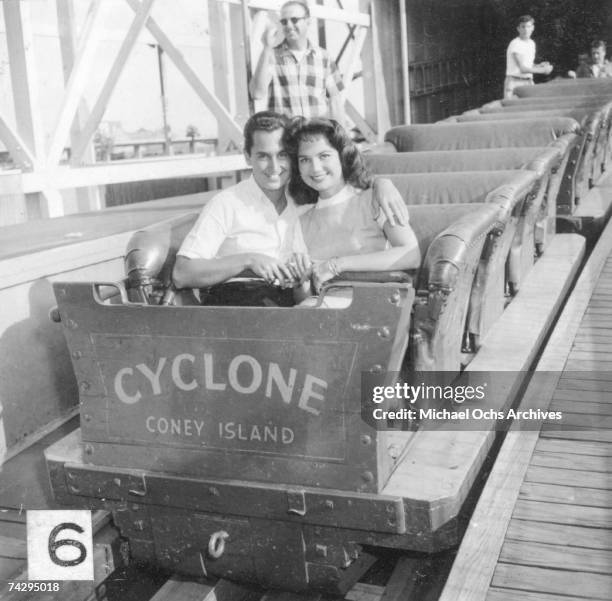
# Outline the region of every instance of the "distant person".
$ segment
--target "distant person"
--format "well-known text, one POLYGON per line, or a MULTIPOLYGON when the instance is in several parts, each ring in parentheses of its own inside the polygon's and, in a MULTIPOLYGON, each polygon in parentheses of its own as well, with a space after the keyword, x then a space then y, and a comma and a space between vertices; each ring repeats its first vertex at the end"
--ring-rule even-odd
POLYGON ((592 42, 590 52, 590 61, 587 55, 579 55, 579 65, 576 71, 569 71, 568 76, 572 78, 608 78, 612 77, 612 64, 606 58, 606 43, 602 40, 597 40, 592 42))
POLYGON ((282 30, 282 40, 279 44, 279 30, 274 26, 269 26, 264 33, 262 40, 263 48, 249 87, 253 99, 267 99, 269 110, 293 116, 302 116, 308 118, 320 116, 332 117, 341 123, 345 122, 342 93, 344 86, 338 67, 325 49, 312 45, 308 39, 308 31, 310 23, 310 11, 306 2, 301 0, 291 0, 284 3, 280 12, 280 22, 282 30))
POLYGON ((504 98, 511 98, 515 88, 524 85, 533 85, 533 74, 549 75, 554 67, 548 62, 534 64, 536 53, 536 44, 531 38, 535 25, 534 19, 529 15, 524 15, 519 18, 517 29, 519 35, 511 41, 507 49, 506 58, 506 76, 504 84, 504 98))

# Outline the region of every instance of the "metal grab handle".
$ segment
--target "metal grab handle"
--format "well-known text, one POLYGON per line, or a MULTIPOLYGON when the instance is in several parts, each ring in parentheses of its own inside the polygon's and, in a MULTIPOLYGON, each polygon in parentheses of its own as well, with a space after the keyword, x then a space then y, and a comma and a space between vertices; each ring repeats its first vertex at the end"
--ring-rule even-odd
POLYGON ((225 550, 225 541, 229 538, 229 534, 225 531, 221 530, 216 532, 211 535, 208 544, 208 552, 209 556, 215 559, 219 559, 223 554, 225 550))

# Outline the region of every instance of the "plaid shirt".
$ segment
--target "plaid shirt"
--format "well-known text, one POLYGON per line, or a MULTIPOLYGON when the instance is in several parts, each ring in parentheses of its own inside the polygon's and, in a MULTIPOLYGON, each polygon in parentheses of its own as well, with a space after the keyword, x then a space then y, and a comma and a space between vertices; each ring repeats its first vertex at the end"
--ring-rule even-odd
POLYGON ((299 63, 285 42, 274 48, 273 58, 270 66, 273 71, 272 79, 270 84, 268 109, 274 111, 295 116, 313 117, 329 115, 328 98, 341 92, 344 88, 341 76, 337 66, 325 49, 313 46, 309 43, 306 51, 299 63))

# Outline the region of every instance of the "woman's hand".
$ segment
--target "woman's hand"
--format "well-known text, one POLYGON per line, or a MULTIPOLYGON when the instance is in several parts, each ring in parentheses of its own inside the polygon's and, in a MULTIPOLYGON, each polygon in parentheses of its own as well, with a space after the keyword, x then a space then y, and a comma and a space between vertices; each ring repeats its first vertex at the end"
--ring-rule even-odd
POLYGON ((337 262, 338 259, 335 257, 328 260, 314 262, 312 269, 312 282, 316 293, 319 294, 323 285, 329 280, 339 275, 340 273, 337 262))
POLYGON ((377 176, 373 183, 373 196, 374 207, 378 206, 382 211, 391 225, 407 225, 409 221, 408 211, 405 203, 401 195, 395 186, 389 179, 377 176))

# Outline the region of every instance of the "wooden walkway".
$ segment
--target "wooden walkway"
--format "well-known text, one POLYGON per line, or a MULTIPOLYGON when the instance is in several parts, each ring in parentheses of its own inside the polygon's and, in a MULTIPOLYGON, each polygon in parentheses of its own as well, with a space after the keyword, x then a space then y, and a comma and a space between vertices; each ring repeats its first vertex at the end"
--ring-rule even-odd
MULTIPOLYGON (((505 439, 463 540, 440 601, 575 601, 612 599, 612 224, 608 224, 591 255, 557 323, 519 408, 563 412, 563 429, 546 419, 529 423, 515 422, 505 439)), ((611 188, 602 191, 612 196, 611 188)))

